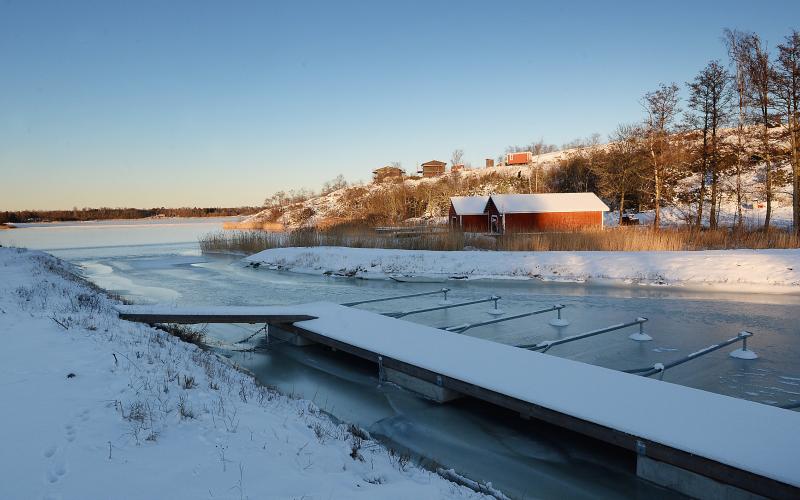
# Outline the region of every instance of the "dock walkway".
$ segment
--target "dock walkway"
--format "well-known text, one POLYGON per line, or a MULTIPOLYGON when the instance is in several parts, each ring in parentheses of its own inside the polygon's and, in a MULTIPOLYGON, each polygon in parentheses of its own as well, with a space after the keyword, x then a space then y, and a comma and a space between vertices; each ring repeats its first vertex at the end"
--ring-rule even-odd
POLYGON ((750 493, 777 498, 800 498, 800 413, 634 375, 451 332, 333 303, 320 302, 291 306, 196 308, 157 308, 145 306, 120 307, 121 318, 141 321, 146 314, 150 323, 162 317, 197 323, 191 317, 225 316, 226 322, 267 322, 311 342, 320 343, 377 363, 381 372, 388 369, 456 393, 474 397, 629 450, 637 454, 639 475, 674 488, 676 483, 693 483, 693 491, 683 491, 696 496, 729 495, 728 486, 740 489, 735 495, 750 493), (315 318, 296 321, 298 316, 315 318))

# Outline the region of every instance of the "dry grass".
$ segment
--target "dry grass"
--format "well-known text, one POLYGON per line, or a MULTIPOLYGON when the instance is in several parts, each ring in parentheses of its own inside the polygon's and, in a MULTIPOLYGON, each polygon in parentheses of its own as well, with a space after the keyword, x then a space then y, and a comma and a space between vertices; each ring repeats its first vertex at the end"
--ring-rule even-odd
POLYGON ((239 231, 217 232, 206 235, 199 240, 203 252, 253 253, 272 248, 297 247, 338 246, 357 248, 378 248, 449 251, 471 249, 515 251, 663 251, 741 249, 800 248, 800 239, 788 232, 780 230, 762 231, 702 230, 671 228, 655 232, 646 227, 624 227, 601 230, 551 233, 513 234, 494 236, 454 232, 425 233, 413 236, 400 237, 390 234, 379 234, 372 230, 361 227, 339 226, 328 230, 302 229, 289 232, 239 231))

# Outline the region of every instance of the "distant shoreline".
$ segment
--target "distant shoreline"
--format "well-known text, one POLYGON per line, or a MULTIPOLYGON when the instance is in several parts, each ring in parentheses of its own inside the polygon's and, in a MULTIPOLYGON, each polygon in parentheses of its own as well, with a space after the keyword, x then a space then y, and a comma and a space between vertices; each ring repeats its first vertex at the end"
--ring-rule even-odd
POLYGON ((210 216, 185 216, 163 217, 122 218, 93 219, 83 220, 58 220, 32 221, 9 223, 0 223, 0 227, 5 225, 9 229, 19 229, 34 225, 38 226, 80 224, 92 224, 114 222, 118 222, 122 223, 133 222, 167 221, 188 220, 234 219, 247 217, 242 215, 234 215, 230 216, 222 215, 214 215, 210 216))

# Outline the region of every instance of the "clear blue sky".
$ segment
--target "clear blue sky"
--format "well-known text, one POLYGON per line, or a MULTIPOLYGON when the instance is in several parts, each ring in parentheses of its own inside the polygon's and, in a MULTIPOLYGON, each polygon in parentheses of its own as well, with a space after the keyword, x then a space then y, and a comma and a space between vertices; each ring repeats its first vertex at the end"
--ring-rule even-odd
POLYGON ((0 1, 0 210, 97 206, 232 206, 258 203, 278 189, 313 188, 342 172, 349 180, 369 179, 371 169, 399 160, 408 171, 428 159, 448 160, 452 149, 464 148, 466 160, 476 165, 503 152, 506 146, 540 139, 558 144, 596 132, 608 135, 618 123, 641 119, 640 96, 663 82, 686 82, 711 58, 726 58, 720 38, 724 26, 755 31, 773 47, 793 28, 800 29, 800 1, 638 2, 517 2, 270 2, 0 1))

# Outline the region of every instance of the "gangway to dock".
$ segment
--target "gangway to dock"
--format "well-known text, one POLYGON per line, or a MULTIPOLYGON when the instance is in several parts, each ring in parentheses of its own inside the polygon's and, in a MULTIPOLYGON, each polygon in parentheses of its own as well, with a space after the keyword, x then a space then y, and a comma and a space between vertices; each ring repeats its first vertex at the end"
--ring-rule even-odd
POLYGON ((210 322, 267 323, 269 337, 298 339, 297 345, 308 343, 320 344, 375 363, 379 380, 389 382, 442 402, 466 395, 516 412, 524 418, 538 419, 630 451, 636 455, 637 475, 695 497, 728 497, 752 494, 778 498, 800 498, 800 416, 798 412, 690 388, 444 330, 340 304, 318 302, 291 306, 165 308, 154 306, 120 306, 120 318, 149 323, 206 323, 210 322))

